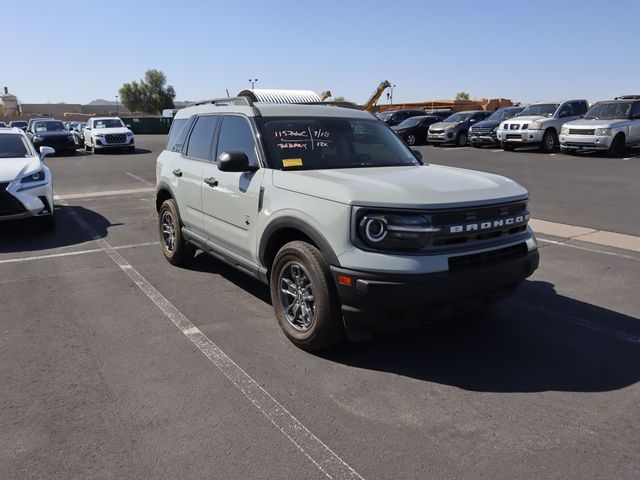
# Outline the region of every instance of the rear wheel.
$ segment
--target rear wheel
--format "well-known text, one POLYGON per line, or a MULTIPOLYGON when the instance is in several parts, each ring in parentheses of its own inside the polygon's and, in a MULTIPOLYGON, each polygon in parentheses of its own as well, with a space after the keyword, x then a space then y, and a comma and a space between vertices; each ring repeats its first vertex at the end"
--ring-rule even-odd
POLYGON ((622 156, 624 152, 625 148, 625 139, 624 134, 618 133, 613 140, 607 152, 607 156, 613 158, 622 156))
POLYGON ((546 130, 543 136, 540 148, 543 152, 548 153, 552 152, 554 150, 557 143, 557 136, 554 130, 550 128, 550 129, 546 130))
POLYGON ((181 231, 179 214, 174 199, 168 199, 163 202, 159 212, 159 234, 162 251, 167 261, 173 265, 180 266, 188 264, 193 258, 195 253, 195 249, 186 243, 181 231))
POLYGON ((407 136, 406 141, 408 145, 412 146, 416 144, 416 139, 415 135, 411 134, 407 136))
POLYGON ((276 256, 271 270, 270 285, 272 302, 277 319, 285 335, 297 346, 305 350, 315 351, 332 347, 341 341, 345 334, 337 292, 328 265, 317 248, 303 241, 294 241, 283 246, 276 256))
POLYGON ((506 142, 502 142, 501 146, 504 151, 513 151, 515 150, 515 146, 510 144, 506 142))

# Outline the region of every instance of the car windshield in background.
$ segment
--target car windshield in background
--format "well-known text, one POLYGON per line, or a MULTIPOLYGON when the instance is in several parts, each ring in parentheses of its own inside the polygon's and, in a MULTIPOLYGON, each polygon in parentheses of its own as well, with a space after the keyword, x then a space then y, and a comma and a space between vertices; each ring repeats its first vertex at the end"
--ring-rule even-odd
POLYGON ((585 119, 625 119, 629 118, 633 102, 604 102, 595 104, 584 116, 585 119))
POLYGON ((64 123, 56 121, 46 121, 44 122, 35 122, 34 127, 33 126, 35 132, 46 132, 61 131, 65 131, 64 123))
POLYGON ((289 117, 262 117, 260 120, 268 148, 268 152, 273 168, 285 170, 304 170, 377 167, 388 166, 415 166, 420 164, 412 153, 392 131, 377 121, 367 120, 320 117, 289 117))
POLYGON ((514 117, 518 113, 518 109, 502 109, 496 111, 489 116, 487 120, 494 121, 500 121, 508 119, 514 117))
POLYGON ((30 156, 31 154, 26 144, 22 135, 10 135, 12 134, 4 135, 0 135, 0 158, 22 158, 30 156))
POLYGON ((400 128, 406 128, 415 126, 419 124, 423 119, 428 118, 424 116, 416 116, 407 119, 400 123, 397 127, 400 128))
POLYGON ((123 123, 119 120, 115 119, 108 119, 106 120, 98 120, 94 121, 94 128, 100 129, 101 128, 119 128, 124 127, 123 123))
POLYGON ((24 121, 16 121, 12 122, 13 127, 17 127, 21 128, 22 127, 26 127, 28 124, 28 122, 24 121))
POLYGON ((470 113, 456 113, 452 115, 451 115, 442 121, 448 123, 465 121, 471 117, 473 115, 470 113))
POLYGON ((558 108, 560 104, 537 104, 535 105, 529 105, 519 113, 519 116, 552 116, 558 108))

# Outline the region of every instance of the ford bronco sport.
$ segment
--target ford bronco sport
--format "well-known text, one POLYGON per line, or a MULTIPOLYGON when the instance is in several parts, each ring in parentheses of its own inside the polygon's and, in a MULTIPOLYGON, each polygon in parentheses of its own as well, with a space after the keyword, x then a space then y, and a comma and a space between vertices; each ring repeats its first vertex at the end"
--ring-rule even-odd
POLYGON ((203 102, 177 112, 165 148, 157 160, 157 205, 162 253, 174 266, 188 263, 199 249, 269 285, 275 315, 286 336, 299 347, 314 351, 334 345, 346 335, 351 339, 366 339, 372 330, 430 319, 460 305, 483 305, 520 283, 538 267, 537 241, 528 225, 527 191, 514 181, 497 175, 426 164, 384 123, 364 111, 331 106, 254 103, 243 97, 203 102))

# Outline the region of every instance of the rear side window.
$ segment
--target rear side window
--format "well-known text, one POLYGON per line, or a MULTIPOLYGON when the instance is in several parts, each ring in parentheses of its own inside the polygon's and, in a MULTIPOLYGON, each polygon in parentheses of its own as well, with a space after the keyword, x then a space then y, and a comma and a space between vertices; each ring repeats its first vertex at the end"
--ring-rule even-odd
POLYGON ((633 106, 631 112, 632 119, 633 118, 640 119, 640 102, 636 102, 633 106))
POLYGON ((222 125, 219 136, 216 158, 221 154, 225 152, 243 152, 247 155, 250 165, 258 165, 256 154, 256 146, 252 129, 247 120, 239 116, 225 116, 222 125))
POLYGON ((192 130, 187 148, 187 156, 205 160, 211 160, 211 155, 212 143, 215 131, 218 124, 219 118, 218 116, 203 116, 197 118, 195 125, 192 130))
POLYGON ((182 141, 180 145, 176 148, 177 141, 179 137, 183 132, 184 128, 189 120, 185 118, 183 119, 177 119, 173 121, 170 130, 167 141, 166 150, 177 151, 181 150, 182 145, 187 132, 185 131, 182 137, 182 141))

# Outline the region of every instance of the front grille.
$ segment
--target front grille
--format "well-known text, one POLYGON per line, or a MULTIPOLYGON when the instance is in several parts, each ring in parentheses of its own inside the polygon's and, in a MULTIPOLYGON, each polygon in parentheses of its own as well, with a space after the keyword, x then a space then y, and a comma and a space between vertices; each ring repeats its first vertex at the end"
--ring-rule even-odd
POLYGON ((463 255, 449 258, 448 262, 450 271, 458 271, 463 270, 499 263, 510 260, 521 258, 527 255, 528 249, 525 242, 520 244, 499 249, 475 254, 463 255))
POLYGON ((522 138, 520 134, 507 134, 506 137, 508 139, 520 139, 522 138))
POLYGON ((56 147, 65 147, 70 144, 74 143, 72 138, 61 136, 56 136, 54 137, 45 137, 43 141, 39 143, 55 148, 56 147))
POLYGON ((434 130, 429 130, 429 134, 440 134, 444 133, 444 130, 442 129, 432 129, 434 130))
POLYGON ((105 140, 107 144, 118 144, 125 143, 126 139, 126 134, 107 134, 109 135, 105 135, 105 140))
POLYGON ((576 135, 595 135, 595 129, 569 129, 569 134, 576 135))
POLYGON ((9 184, 10 183, 0 183, 0 216, 7 216, 20 214, 25 212, 26 210, 23 204, 6 190, 9 184))
POLYGON ((493 128, 489 127, 477 127, 473 129, 472 134, 473 135, 489 135, 493 132, 493 128))

